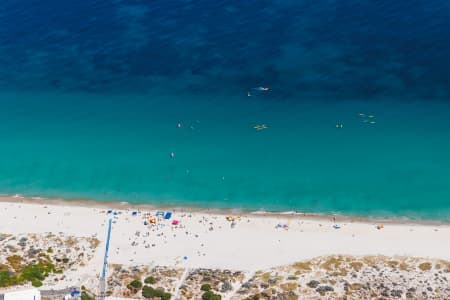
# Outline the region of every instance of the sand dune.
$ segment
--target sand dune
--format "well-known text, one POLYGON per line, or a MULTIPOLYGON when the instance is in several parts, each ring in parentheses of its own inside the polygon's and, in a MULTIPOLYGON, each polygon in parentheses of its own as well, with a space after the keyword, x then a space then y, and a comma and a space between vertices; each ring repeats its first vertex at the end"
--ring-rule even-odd
POLYGON ((97 206, 91 207, 85 206, 44 203, 21 203, 22 199, 11 199, 15 202, 0 202, 0 232, 9 234, 28 233, 63 232, 69 235, 84 237, 89 236, 96 236, 101 241, 93 260, 84 271, 100 273, 104 250, 108 218, 114 218, 108 263, 127 264, 150 264, 196 268, 201 267, 246 270, 259 270, 324 255, 340 254, 353 255, 400 255, 450 259, 450 225, 444 224, 397 223, 393 222, 385 223, 382 229, 375 228, 380 222, 374 220, 354 221, 348 218, 337 218, 340 229, 333 228, 334 223, 331 218, 323 218, 283 215, 262 215, 244 214, 232 224, 224 214, 201 212, 184 212, 179 209, 174 211, 171 220, 161 220, 155 225, 143 225, 155 211, 141 209, 137 216, 131 216, 134 209, 124 206, 122 210, 117 209, 117 216, 107 213, 106 207, 97 206), (175 219, 179 221, 179 225, 175 226, 170 223, 175 219), (289 228, 276 228, 278 224, 287 226, 289 228))

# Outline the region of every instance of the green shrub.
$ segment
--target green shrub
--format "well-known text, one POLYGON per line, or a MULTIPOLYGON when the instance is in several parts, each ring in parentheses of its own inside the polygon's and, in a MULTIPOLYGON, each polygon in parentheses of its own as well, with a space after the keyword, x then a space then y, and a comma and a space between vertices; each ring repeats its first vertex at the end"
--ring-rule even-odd
POLYGON ((148 276, 150 277, 145 278, 144 282, 147 284, 154 284, 158 281, 152 276, 148 276))
POLYGON ((211 290, 211 286, 208 284, 203 284, 200 289, 201 289, 201 290, 206 292, 211 290))
POLYGON ((216 294, 212 293, 214 292, 209 291, 205 292, 202 296, 202 300, 221 300, 221 295, 216 294))
POLYGON ((95 300, 95 298, 89 295, 84 291, 81 293, 81 300, 95 300))
POLYGON ((0 271, 0 287, 7 287, 11 285, 12 283, 12 277, 10 273, 11 272, 6 271, 2 271, 1 273, 0 271))
POLYGON ((136 279, 134 280, 129 284, 132 288, 139 289, 142 287, 142 282, 136 279))
POLYGON ((62 261, 64 263, 68 263, 69 261, 69 259, 67 258, 63 258, 62 261))
POLYGON ((50 246, 47 250, 48 253, 53 253, 53 250, 50 246))
POLYGON ((46 270, 43 267, 38 264, 32 264, 34 265, 29 265, 24 268, 21 273, 21 277, 22 279, 27 281, 40 280, 44 280, 47 274, 46 270))
POLYGON ((31 281, 32 285, 32 286, 37 287, 41 287, 43 285, 41 281, 37 280, 33 280, 31 281))
POLYGON ((42 286, 42 282, 50 273, 55 271, 54 266, 50 261, 45 260, 41 260, 37 262, 33 262, 27 265, 23 265, 21 261, 16 256, 12 256, 8 258, 8 262, 13 265, 13 269, 16 271, 0 270, 0 287, 7 287, 25 283, 30 281, 33 286, 38 287, 42 286))
POLYGON ((136 293, 142 288, 142 282, 136 279, 134 280, 127 285, 127 287, 131 292, 135 294, 136 293))
POLYGON ((149 286, 144 286, 142 290, 142 296, 146 298, 154 298, 158 297, 162 300, 170 300, 171 296, 171 294, 169 293, 167 293, 160 289, 155 289, 149 286))

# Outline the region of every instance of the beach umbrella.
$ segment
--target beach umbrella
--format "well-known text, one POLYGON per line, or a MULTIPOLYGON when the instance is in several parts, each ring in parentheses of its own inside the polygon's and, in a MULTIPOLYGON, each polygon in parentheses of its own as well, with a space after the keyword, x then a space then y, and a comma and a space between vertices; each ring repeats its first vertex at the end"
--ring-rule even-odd
POLYGON ((179 223, 179 221, 178 220, 174 220, 172 223, 172 225, 178 225, 179 223))
POLYGON ((164 217, 166 219, 170 219, 172 215, 172 213, 171 212, 167 212, 164 217))

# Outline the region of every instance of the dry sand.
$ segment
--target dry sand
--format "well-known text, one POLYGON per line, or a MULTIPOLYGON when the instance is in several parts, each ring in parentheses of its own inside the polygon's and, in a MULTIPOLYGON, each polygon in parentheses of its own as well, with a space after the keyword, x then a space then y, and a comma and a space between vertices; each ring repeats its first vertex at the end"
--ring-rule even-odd
POLYGON ((77 279, 101 272, 107 229, 107 219, 114 218, 108 263, 113 264, 140 264, 173 266, 193 268, 215 268, 253 271, 291 263, 319 256, 336 254, 357 255, 417 256, 450 260, 450 227, 449 223, 435 224, 404 222, 394 222, 384 223, 384 229, 376 229, 379 220, 353 221, 348 218, 338 219, 336 223, 340 225, 340 229, 333 228, 334 224, 331 217, 322 218, 302 216, 243 214, 234 227, 225 218, 225 214, 201 212, 184 212, 180 209, 175 210, 171 220, 162 220, 155 226, 144 226, 145 213, 155 214, 156 210, 141 209, 137 216, 132 216, 131 211, 136 210, 125 205, 120 209, 116 209, 119 215, 107 214, 107 204, 98 204, 94 206, 67 204, 41 200, 37 203, 11 198, 0 201, 0 232, 9 234, 58 232, 81 237, 96 236, 101 243, 89 265, 77 271, 72 276, 75 284, 77 279), (277 224, 288 224, 288 229, 276 228, 277 224), (181 223, 177 226, 170 225, 175 218, 181 223))

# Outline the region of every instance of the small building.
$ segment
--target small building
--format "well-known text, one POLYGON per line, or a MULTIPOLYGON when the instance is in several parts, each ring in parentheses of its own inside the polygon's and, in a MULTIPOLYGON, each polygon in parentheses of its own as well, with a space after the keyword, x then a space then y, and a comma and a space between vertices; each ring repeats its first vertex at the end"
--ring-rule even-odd
POLYGON ((41 295, 39 290, 34 288, 21 288, 23 289, 18 288, 20 289, 16 289, 4 290, 5 291, 0 290, 0 300, 41 300, 41 295))

